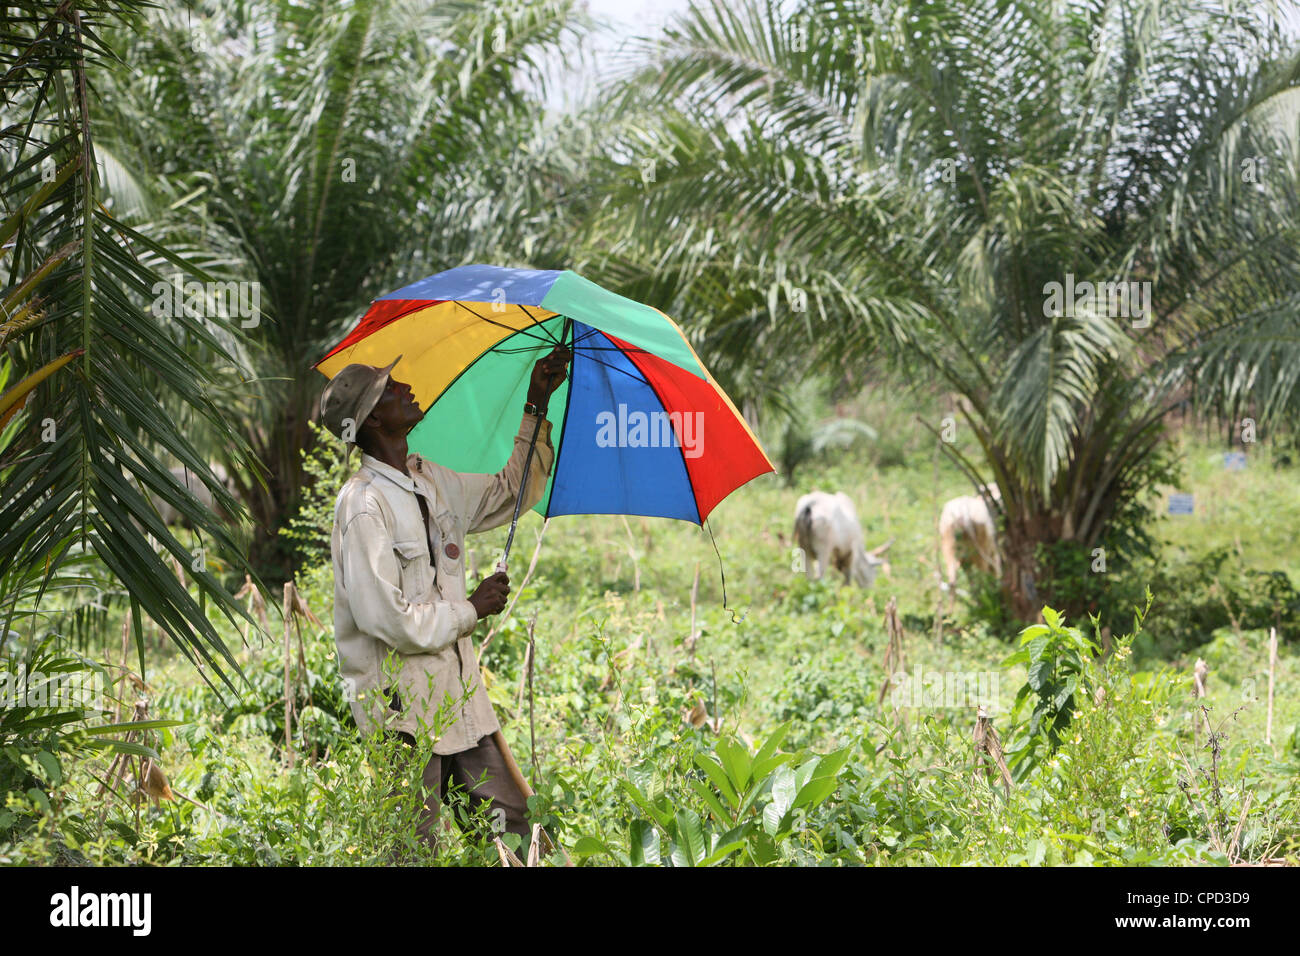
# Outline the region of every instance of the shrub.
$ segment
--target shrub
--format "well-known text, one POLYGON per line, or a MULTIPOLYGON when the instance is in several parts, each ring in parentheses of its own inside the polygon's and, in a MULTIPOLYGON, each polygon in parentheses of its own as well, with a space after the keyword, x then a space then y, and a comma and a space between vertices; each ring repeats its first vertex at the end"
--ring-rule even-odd
POLYGON ((1276 627, 1281 640, 1296 641, 1300 636, 1300 594, 1284 571, 1267 572, 1244 568, 1229 547, 1220 547, 1196 558, 1158 569, 1153 577, 1152 590, 1159 595, 1153 606, 1148 629, 1161 636, 1147 652, 1171 655, 1192 649, 1210 640, 1216 630, 1230 626, 1236 631, 1276 627))

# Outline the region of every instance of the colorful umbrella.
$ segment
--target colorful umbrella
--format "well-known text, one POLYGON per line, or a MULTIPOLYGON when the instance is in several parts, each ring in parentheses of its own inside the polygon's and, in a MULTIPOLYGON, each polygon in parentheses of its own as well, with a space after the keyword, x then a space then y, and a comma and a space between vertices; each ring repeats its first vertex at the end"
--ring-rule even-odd
POLYGON ((402 355, 392 377, 410 384, 426 415, 408 436, 408 448, 455 471, 495 473, 511 453, 533 364, 559 343, 573 352, 569 375, 551 396, 548 413, 556 459, 546 491, 534 510, 547 517, 568 514, 622 514, 669 517, 701 524, 724 497, 751 478, 776 470, 735 406, 709 373, 678 326, 663 312, 606 290, 570 271, 527 270, 472 264, 435 274, 375 300, 357 326, 315 366, 329 378, 354 361, 382 366, 402 355))

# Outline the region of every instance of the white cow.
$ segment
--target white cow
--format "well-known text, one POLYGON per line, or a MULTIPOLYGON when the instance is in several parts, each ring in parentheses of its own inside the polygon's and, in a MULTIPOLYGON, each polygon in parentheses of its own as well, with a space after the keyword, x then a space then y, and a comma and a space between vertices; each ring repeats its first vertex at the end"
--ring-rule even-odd
MULTIPOLYGON (((1001 576, 1001 559, 997 543, 996 524, 982 495, 968 495, 952 499, 944 505, 939 520, 941 550, 949 586, 954 586, 959 565, 958 550, 958 538, 962 541, 964 551, 975 568, 1001 576)), ((996 484, 991 484, 986 487, 992 501, 1000 502, 1001 496, 996 484)))
POLYGON ((842 493, 831 494, 815 490, 800 498, 796 505, 794 534, 796 543, 804 551, 806 575, 812 580, 820 579, 830 565, 844 574, 845 581, 866 588, 871 587, 880 567, 887 565, 882 556, 892 541, 870 552, 865 550, 861 528, 855 509, 850 499, 842 493))

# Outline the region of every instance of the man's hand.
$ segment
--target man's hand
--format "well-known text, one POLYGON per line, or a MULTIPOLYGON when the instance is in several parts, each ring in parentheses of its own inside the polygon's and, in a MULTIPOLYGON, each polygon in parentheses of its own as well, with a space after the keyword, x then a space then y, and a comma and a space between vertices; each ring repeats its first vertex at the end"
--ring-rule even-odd
POLYGON ((508 576, 503 572, 497 572, 483 579, 468 599, 475 608, 480 620, 489 615, 501 613, 505 607, 509 589, 508 576))
POLYGON ((550 353, 535 364, 530 380, 527 396, 527 400, 542 409, 546 408, 551 394, 565 378, 568 363, 573 355, 567 346, 556 346, 550 353))

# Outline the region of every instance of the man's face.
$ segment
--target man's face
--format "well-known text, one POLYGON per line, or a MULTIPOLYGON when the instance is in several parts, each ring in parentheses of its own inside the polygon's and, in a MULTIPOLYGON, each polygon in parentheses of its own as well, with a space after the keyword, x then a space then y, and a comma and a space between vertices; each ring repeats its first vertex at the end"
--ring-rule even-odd
POLYGON ((411 430, 422 418, 424 413, 416 402, 411 388, 408 384, 396 380, 390 375, 386 387, 379 400, 367 418, 366 423, 387 431, 401 432, 411 430))

